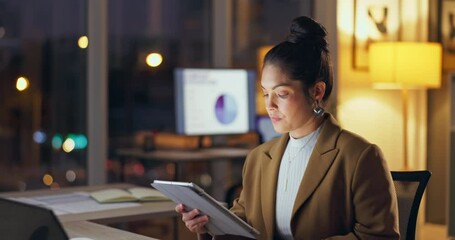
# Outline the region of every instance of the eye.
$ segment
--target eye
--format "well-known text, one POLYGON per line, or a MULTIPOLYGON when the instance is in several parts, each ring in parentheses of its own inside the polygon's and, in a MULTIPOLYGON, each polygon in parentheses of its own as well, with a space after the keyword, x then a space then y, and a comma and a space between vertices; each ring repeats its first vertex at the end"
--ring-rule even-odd
POLYGON ((290 93, 285 92, 287 93, 277 93, 277 96, 283 99, 287 98, 289 94, 290 93))

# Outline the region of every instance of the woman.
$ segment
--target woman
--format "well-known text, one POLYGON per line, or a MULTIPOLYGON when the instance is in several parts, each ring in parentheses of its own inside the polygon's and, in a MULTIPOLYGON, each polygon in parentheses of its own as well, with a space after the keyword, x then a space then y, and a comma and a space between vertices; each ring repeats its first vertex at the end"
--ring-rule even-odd
MULTIPOLYGON (((275 46, 265 56, 261 82, 267 110, 276 132, 283 133, 282 137, 267 142, 252 150, 245 161, 243 173, 243 189, 239 198, 235 200, 231 211, 261 232, 259 239, 399 239, 397 201, 390 172, 379 148, 357 135, 342 129, 331 114, 325 112, 323 108, 331 93, 333 82, 325 28, 308 17, 300 17, 293 20, 287 40, 275 46)), ((189 230, 196 233, 208 235, 204 227, 209 220, 208 216, 200 216, 198 209, 186 212, 181 204, 176 207, 189 230)))

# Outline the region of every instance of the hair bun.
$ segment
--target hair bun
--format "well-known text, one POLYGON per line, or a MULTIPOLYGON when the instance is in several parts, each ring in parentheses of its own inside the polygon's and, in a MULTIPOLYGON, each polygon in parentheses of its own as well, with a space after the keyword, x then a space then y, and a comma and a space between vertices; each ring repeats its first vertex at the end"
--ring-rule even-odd
POLYGON ((290 33, 287 38, 287 41, 292 43, 307 42, 322 42, 326 43, 325 38, 327 34, 326 29, 322 25, 315 21, 311 18, 305 16, 301 16, 294 19, 291 24, 290 29, 290 33))

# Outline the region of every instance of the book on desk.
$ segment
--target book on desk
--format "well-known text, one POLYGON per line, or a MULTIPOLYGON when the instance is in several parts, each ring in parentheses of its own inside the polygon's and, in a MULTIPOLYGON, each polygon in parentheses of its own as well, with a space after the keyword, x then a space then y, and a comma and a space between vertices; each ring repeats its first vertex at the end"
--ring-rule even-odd
POLYGON ((139 187, 128 188, 130 189, 111 188, 95 191, 90 193, 90 196, 98 202, 101 203, 129 202, 138 201, 142 202, 149 201, 165 201, 170 199, 160 192, 156 190, 151 188, 139 187))

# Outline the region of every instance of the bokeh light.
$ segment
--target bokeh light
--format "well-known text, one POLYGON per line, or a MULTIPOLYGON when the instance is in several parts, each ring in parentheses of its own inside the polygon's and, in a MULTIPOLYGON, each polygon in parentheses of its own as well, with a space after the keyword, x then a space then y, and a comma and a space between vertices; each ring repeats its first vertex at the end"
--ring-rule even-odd
POLYGON ((33 140, 37 143, 41 144, 45 142, 47 138, 47 136, 45 132, 40 130, 36 131, 35 131, 33 135, 33 140))
POLYGON ((60 184, 56 183, 58 182, 53 182, 50 186, 51 189, 59 189, 60 188, 60 184))
POLYGON ((158 53, 151 53, 147 55, 146 60, 147 65, 151 67, 156 67, 160 65, 162 63, 163 59, 162 55, 158 53))
POLYGON ((63 142, 63 138, 61 134, 55 134, 52 139, 52 147, 55 149, 60 149, 62 146, 63 142))
POLYGON ((75 149, 85 149, 87 146, 88 142, 87 137, 83 134, 77 134, 71 137, 74 140, 75 144, 75 149))
POLYGON ((71 138, 67 138, 63 143, 62 147, 63 151, 67 152, 68 153, 74 150, 75 146, 75 143, 73 139, 71 138))
POLYGON ((134 174, 139 175, 143 175, 145 171, 145 169, 143 165, 141 163, 137 162, 133 165, 133 170, 134 174))
POLYGON ((211 185, 212 183, 212 177, 208 174, 202 174, 200 177, 200 181, 202 185, 207 187, 211 185))
POLYGON ((42 179, 43 183, 48 186, 51 186, 53 182, 53 177, 49 174, 45 174, 42 179))
POLYGON ((67 181, 69 182, 73 182, 75 181, 77 176, 75 172, 72 170, 68 170, 65 175, 67 181))
POLYGON ((28 88, 29 84, 29 80, 27 78, 23 77, 19 77, 16 82, 16 87, 18 91, 23 91, 28 88))
POLYGON ((88 37, 86 36, 81 36, 78 40, 78 46, 82 49, 83 49, 87 48, 89 43, 88 41, 88 37))

